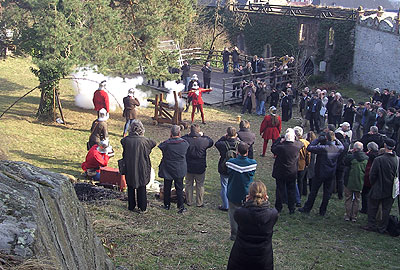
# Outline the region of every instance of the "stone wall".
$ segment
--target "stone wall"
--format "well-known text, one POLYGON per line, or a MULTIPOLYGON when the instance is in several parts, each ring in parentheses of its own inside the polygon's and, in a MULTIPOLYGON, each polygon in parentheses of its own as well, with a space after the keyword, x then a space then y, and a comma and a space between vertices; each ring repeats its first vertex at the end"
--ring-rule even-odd
POLYGON ((351 82, 362 85, 369 88, 388 88, 392 90, 400 91, 400 40, 399 29, 396 25, 396 21, 394 16, 381 17, 375 16, 362 17, 356 27, 355 40, 355 50, 353 70, 351 76, 351 82))

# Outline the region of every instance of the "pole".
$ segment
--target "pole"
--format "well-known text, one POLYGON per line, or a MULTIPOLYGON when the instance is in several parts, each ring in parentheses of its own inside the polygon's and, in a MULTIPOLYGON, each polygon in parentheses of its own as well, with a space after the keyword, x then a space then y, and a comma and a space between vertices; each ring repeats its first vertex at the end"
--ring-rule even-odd
POLYGON ((56 119, 56 88, 54 85, 53 90, 53 121, 57 120, 56 119))
POLYGON ((225 106, 225 100, 226 86, 226 82, 224 78, 223 80, 223 98, 222 96, 223 100, 222 102, 223 106, 225 106))
POLYGON ((61 117, 64 125, 66 125, 66 124, 63 113, 61 102, 58 91, 56 91, 56 98, 58 105, 61 117))

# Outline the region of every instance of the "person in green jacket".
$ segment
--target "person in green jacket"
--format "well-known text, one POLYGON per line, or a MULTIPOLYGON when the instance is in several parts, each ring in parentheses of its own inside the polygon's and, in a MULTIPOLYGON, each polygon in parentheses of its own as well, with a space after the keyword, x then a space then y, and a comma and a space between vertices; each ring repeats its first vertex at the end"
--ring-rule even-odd
POLYGON ((345 205, 346 213, 344 218, 346 221, 350 221, 356 222, 359 208, 361 193, 363 187, 365 171, 368 160, 368 156, 363 152, 363 144, 357 141, 354 145, 352 150, 346 157, 345 161, 345 165, 349 167, 348 177, 345 182, 344 192, 345 194, 345 205))

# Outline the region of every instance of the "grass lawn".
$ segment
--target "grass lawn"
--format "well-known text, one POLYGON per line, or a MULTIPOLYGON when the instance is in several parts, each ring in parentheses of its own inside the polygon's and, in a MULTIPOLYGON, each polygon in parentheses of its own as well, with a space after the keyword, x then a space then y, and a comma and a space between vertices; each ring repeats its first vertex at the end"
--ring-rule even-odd
MULTIPOLYGON (((103 201, 84 205, 92 221, 98 236, 115 245, 113 259, 116 264, 132 269, 225 269, 233 242, 229 240, 230 229, 227 213, 217 210, 220 200, 219 194, 220 186, 217 165, 220 156, 214 147, 208 151, 208 165, 205 184, 205 208, 189 207, 186 215, 178 215, 175 208, 168 211, 163 210, 158 206, 162 203, 156 200, 153 194, 148 194, 150 207, 146 214, 139 214, 128 211, 125 202, 118 200, 103 201)), ((399 238, 362 231, 359 226, 366 224, 366 216, 362 214, 356 224, 343 221, 344 205, 334 194, 329 204, 327 214, 324 218, 317 215, 321 198, 320 194, 310 215, 295 214, 289 216, 287 208, 283 210, 275 227, 273 242, 275 265, 276 269, 399 269, 399 238)), ((80 164, 84 161, 91 122, 96 118, 95 112, 74 107, 74 93, 68 81, 63 81, 61 85, 61 96, 67 126, 56 124, 41 124, 34 118, 38 106, 40 94, 37 90, 16 105, 0 119, 0 155, 12 160, 25 161, 53 171, 67 173, 79 178, 81 173, 80 164)), ((0 113, 19 97, 39 83, 29 70, 29 59, 10 58, 0 62, 0 113)), ((207 125, 201 127, 203 132, 215 140, 224 134, 227 126, 232 125, 237 126, 236 117, 239 113, 239 107, 214 108, 205 107, 207 125)), ((271 176, 273 160, 271 152, 264 158, 259 157, 262 146, 262 141, 259 136, 255 145, 255 157, 258 163, 255 179, 262 181, 267 185, 271 202, 275 202, 275 183, 271 176)), ((120 142, 124 121, 119 110, 112 113, 108 122, 111 142, 116 153, 115 157, 111 159, 110 166, 115 167, 122 154, 120 142)), ((146 128, 146 135, 159 143, 169 137, 169 125, 152 125, 153 106, 140 109, 139 116, 146 128)), ((369 96, 366 92, 354 90, 353 86, 346 86, 339 90, 347 96, 352 96, 358 101, 364 100, 369 96)), ((243 118, 250 120, 253 131, 257 134, 262 117, 245 115, 243 118)), ((157 174, 161 153, 156 147, 151 154, 152 165, 157 174)), ((300 123, 299 118, 294 118, 288 123, 284 123, 283 131, 300 123)), ((189 120, 190 113, 184 113, 184 119, 189 120)), ((393 206, 392 213, 397 214, 397 207, 393 206)), ((200 124, 200 116, 196 114, 196 119, 200 124)), ((303 204, 307 198, 302 198, 303 204)))

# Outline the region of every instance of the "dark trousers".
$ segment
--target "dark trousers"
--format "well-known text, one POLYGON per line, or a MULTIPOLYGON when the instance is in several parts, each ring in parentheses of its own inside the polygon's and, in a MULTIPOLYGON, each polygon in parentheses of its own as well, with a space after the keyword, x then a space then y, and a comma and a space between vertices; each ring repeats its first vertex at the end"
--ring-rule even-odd
POLYGON ((146 186, 143 186, 136 189, 130 186, 128 186, 128 209, 132 211, 136 208, 136 204, 141 211, 146 211, 147 207, 147 201, 146 186), (136 197, 135 195, 136 192, 136 197))
POLYGON ((250 115, 252 111, 252 104, 251 97, 247 97, 244 102, 242 109, 242 114, 244 114, 246 110, 247 110, 250 115))
POLYGON ((211 78, 204 78, 203 76, 204 85, 204 89, 209 89, 211 87, 210 84, 211 78))
POLYGON ((370 198, 368 200, 368 227, 379 230, 378 231, 378 232, 383 233, 385 232, 389 221, 389 217, 390 213, 394 200, 391 196, 390 197, 378 200, 370 198), (376 217, 380 203, 382 203, 382 221, 377 227, 376 222, 376 217))
POLYGON ((283 206, 282 206, 285 195, 285 191, 287 193, 287 197, 288 207, 290 211, 294 211, 295 209, 295 202, 296 182, 296 178, 282 178, 280 179, 276 179, 276 198, 275 207, 279 212, 281 211, 283 206))
POLYGON ((319 112, 313 112, 311 113, 310 124, 310 130, 312 131, 316 131, 318 133, 320 132, 319 121, 319 112))
POLYGON ((371 188, 364 185, 363 188, 361 195, 362 201, 362 206, 360 212, 364 213, 368 213, 368 195, 371 188))
POLYGON ((338 198, 341 199, 343 198, 344 182, 344 173, 345 173, 344 169, 341 169, 336 171, 335 180, 335 186, 332 186, 332 193, 336 186, 336 191, 338 195, 338 198))
POLYGON ((325 178, 320 178, 314 177, 312 181, 311 190, 307 200, 304 206, 304 210, 307 212, 311 211, 311 210, 313 206, 320 187, 323 183, 323 198, 320 206, 320 210, 319 211, 320 215, 325 215, 331 194, 331 188, 333 179, 332 176, 331 177, 325 178))
POLYGON ((334 127, 338 127, 340 125, 341 121, 341 115, 334 115, 332 116, 333 124, 336 126, 334 127))
POLYGON ((298 171, 297 176, 297 183, 300 195, 301 196, 306 196, 307 194, 307 169, 306 169, 302 171, 298 171))
POLYGON ((174 180, 174 185, 176 190, 177 196, 177 206, 179 209, 184 208, 183 189, 183 176, 182 178, 178 178, 173 180, 165 179, 164 180, 164 205, 166 206, 170 206, 172 181, 173 182, 174 180))

